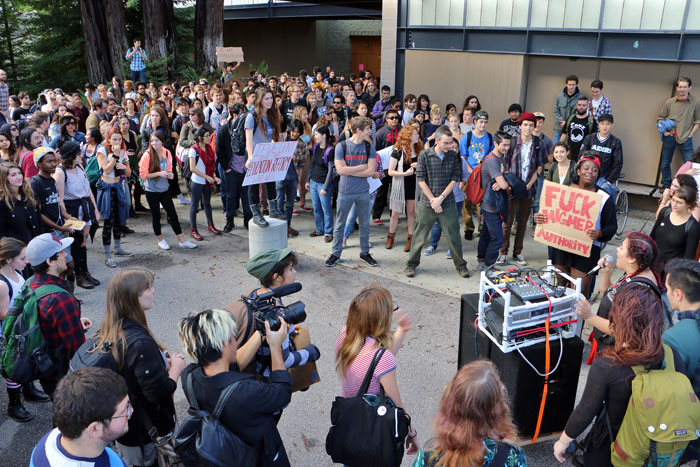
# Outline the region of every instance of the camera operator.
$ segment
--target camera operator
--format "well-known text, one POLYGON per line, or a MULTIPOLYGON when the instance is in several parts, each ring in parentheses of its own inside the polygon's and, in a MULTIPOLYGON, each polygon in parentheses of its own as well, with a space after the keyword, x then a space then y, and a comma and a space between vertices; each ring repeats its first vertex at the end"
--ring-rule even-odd
POLYGON ((180 320, 179 335, 183 345, 184 353, 196 362, 185 369, 182 375, 182 384, 186 385, 187 375, 192 374, 193 392, 201 409, 212 412, 221 392, 228 386, 236 382, 241 382, 228 400, 219 421, 243 441, 254 448, 252 453, 248 453, 241 465, 273 465, 282 467, 290 465, 282 440, 275 423, 275 415, 291 401, 292 379, 286 370, 282 354, 282 345, 287 339, 288 326, 282 319, 278 331, 271 331, 269 322, 265 323, 266 340, 270 350, 271 370, 268 382, 256 381, 253 376, 241 372, 240 367, 246 367, 254 353, 242 351, 252 346, 259 346, 260 340, 253 339, 238 352, 237 345, 238 326, 229 312, 216 310, 207 310, 180 320), (252 460, 248 456, 257 457, 252 460))
MULTIPOLYGON (((247 265, 247 272, 257 278, 263 286, 247 293, 246 296, 259 296, 270 291, 275 288, 295 283, 296 271, 294 267, 299 263, 291 248, 282 249, 265 249, 250 259, 247 265)), ((224 308, 232 314, 239 328, 236 337, 239 348, 249 340, 256 330, 252 309, 244 301, 240 300, 224 308)), ((296 350, 288 337, 282 344, 283 357, 286 368, 302 366, 309 361, 315 361, 321 356, 318 348, 312 344, 302 349, 296 350)), ((254 372, 268 378, 270 374, 270 348, 264 342, 257 351, 254 372)), ((281 299, 277 297, 276 302, 278 306, 283 306, 281 299)), ((292 324, 289 328, 290 335, 296 331, 292 324)), ((244 371, 251 372, 252 368, 248 367, 244 371)))

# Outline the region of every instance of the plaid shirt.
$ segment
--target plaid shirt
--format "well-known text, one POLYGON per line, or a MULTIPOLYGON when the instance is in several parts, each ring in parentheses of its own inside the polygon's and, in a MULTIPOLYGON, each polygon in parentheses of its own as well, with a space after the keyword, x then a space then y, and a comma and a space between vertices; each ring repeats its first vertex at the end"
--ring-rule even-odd
MULTIPOLYGON (((532 178, 538 167, 543 167, 546 155, 543 141, 536 136, 532 135, 529 158, 530 158, 526 179, 522 179, 522 165, 521 148, 523 144, 521 135, 512 138, 510 149, 503 159, 505 171, 515 175, 527 184, 532 178), (534 150, 537 144, 539 151, 534 150)), ((528 190, 528 195, 529 199, 535 199, 537 188, 537 183, 534 183, 532 187, 528 190)))
POLYGON ((609 99, 603 95, 600 102, 598 107, 593 115, 597 123, 600 116, 604 114, 612 114, 611 104, 609 99))
MULTIPOLYGON (((64 375, 68 370, 70 360, 81 344, 85 341, 85 337, 80 319, 81 313, 79 302, 67 291, 47 295, 38 301, 39 322, 44 337, 50 350, 58 351, 59 358, 62 368, 64 375)), ((30 286, 34 290, 45 285, 55 285, 67 290, 69 284, 63 279, 52 275, 36 273, 31 279, 30 286)))
MULTIPOLYGON (((442 160, 437 155, 434 149, 429 148, 423 150, 418 157, 416 169, 416 180, 419 182, 426 182, 434 196, 440 196, 452 181, 459 182, 462 177, 462 168, 460 156, 456 152, 451 150, 444 154, 442 160)), ((456 202, 452 190, 442 202, 443 209, 452 205, 456 202)), ((423 192, 422 189, 418 189, 419 201, 423 202, 424 206, 430 207, 430 201, 423 192)))
POLYGON ((0 111, 7 112, 9 107, 9 86, 5 83, 0 85, 0 111))
MULTIPOLYGON (((141 53, 135 53, 130 59, 131 61, 130 70, 137 71, 145 70, 146 66, 144 62, 148 60, 145 50, 143 48, 139 48, 141 53), (141 52, 143 55, 142 57, 141 52)), ((132 51, 133 47, 126 52, 125 59, 129 60, 129 55, 132 51)))

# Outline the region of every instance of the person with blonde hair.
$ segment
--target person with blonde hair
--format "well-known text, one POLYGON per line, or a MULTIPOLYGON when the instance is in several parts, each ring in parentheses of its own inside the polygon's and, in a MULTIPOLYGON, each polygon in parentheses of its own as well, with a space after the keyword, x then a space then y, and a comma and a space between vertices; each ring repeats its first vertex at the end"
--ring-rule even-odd
MULTIPOLYGON (((396 378, 396 358, 406 334, 412 327, 410 316, 403 314, 400 307, 394 302, 390 291, 375 284, 368 284, 354 297, 349 308, 346 324, 336 342, 336 370, 339 376, 342 397, 353 397, 357 395, 376 352, 382 348, 390 351, 382 355, 377 364, 369 385, 368 393, 378 395, 381 387, 397 406, 405 409, 400 394, 396 378), (396 315, 398 328, 391 334, 392 317, 396 315)), ((418 450, 417 432, 410 426, 406 444, 408 454, 415 454, 418 450)))
POLYGON ((170 356, 164 346, 157 340, 148 326, 146 314, 153 307, 155 291, 154 286, 155 276, 148 270, 131 268, 118 271, 108 285, 106 310, 103 322, 95 337, 96 350, 111 342, 111 351, 121 374, 126 381, 131 402, 134 409, 134 415, 129 421, 129 431, 117 440, 118 451, 128 465, 153 465, 156 461, 156 449, 144 420, 150 420, 159 437, 168 436, 175 428, 175 412, 173 395, 177 387, 177 380, 187 364, 183 355, 170 356))
POLYGON ((455 376, 443 392, 438 411, 432 423, 434 435, 421 449, 413 463, 413 467, 452 467, 463 466, 522 467, 527 465, 523 452, 516 444, 517 433, 508 405, 508 396, 494 363, 484 360, 477 360, 461 367, 455 376))
POLYGON ((195 362, 189 365, 182 374, 182 382, 189 405, 212 413, 222 391, 232 384, 237 384, 236 389, 228 399, 219 420, 225 427, 252 448, 246 455, 241 465, 273 465, 283 467, 290 465, 283 443, 275 422, 275 415, 291 401, 292 379, 285 366, 282 354, 282 344, 287 337, 288 326, 281 318, 281 327, 276 331, 271 331, 269 322, 265 321, 265 338, 270 349, 271 370, 268 381, 258 381, 250 374, 240 371, 249 365, 262 342, 262 338, 257 331, 240 348, 236 338, 238 327, 231 313, 218 309, 210 309, 183 318, 177 326, 185 354, 195 362))

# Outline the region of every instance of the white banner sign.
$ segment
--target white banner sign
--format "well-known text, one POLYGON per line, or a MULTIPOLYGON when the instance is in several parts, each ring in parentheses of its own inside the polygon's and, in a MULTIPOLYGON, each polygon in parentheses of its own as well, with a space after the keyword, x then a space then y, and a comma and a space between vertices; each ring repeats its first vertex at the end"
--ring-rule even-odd
POLYGON ((285 177, 297 146, 297 141, 289 141, 291 142, 271 143, 260 143, 255 146, 253 157, 250 168, 247 169, 246 175, 243 184, 245 186, 283 180, 285 177))

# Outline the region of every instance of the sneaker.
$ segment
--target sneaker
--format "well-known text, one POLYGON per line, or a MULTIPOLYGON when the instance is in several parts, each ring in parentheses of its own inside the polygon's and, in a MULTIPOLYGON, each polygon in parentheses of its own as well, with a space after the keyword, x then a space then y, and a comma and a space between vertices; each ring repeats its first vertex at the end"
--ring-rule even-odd
POLYGON ((158 242, 158 247, 163 250, 170 250, 171 248, 169 244, 163 239, 158 242))
POLYGON ((368 253, 366 253, 360 255, 360 259, 361 259, 366 262, 371 266, 373 267, 377 267, 378 265, 377 261, 368 253))
POLYGON ((518 255, 514 255, 513 258, 518 264, 522 266, 526 266, 528 264, 526 260, 523 255, 519 254, 518 255))
POLYGON ((313 208, 309 207, 305 205, 301 205, 299 208, 300 210, 308 213, 309 212, 313 212, 313 208))
POLYGON ((295 209, 294 211, 293 209, 292 216, 295 217, 296 217, 300 215, 299 211, 295 209))
POLYGON ((465 231, 464 236, 465 240, 471 241, 473 238, 473 231, 465 231))
POLYGON ((380 219, 376 219, 372 221, 375 225, 383 225, 383 221, 380 219))
POLYGON ((496 263, 502 264, 507 262, 507 255, 500 255, 497 259, 496 263))
POLYGON ((116 248, 113 253, 115 256, 124 257, 132 257, 133 255, 133 253, 127 251, 120 248, 116 248))
POLYGON ((117 266, 117 265, 111 257, 105 259, 105 265, 110 268, 116 268, 117 266))
POLYGON ((178 203, 181 205, 191 205, 191 201, 181 196, 181 197, 178 198, 178 203))
POLYGON ((429 256, 435 253, 436 250, 437 249, 432 246, 430 246, 424 250, 424 255, 429 256))
POLYGON ((484 262, 480 261, 479 260, 477 267, 477 272, 480 272, 485 270, 486 269, 485 264, 484 262))
POLYGON ((448 248, 446 255, 446 259, 450 259, 452 258, 451 255, 450 251, 448 248))
POLYGON ((327 267, 332 267, 336 265, 340 260, 341 259, 333 254, 332 253, 326 261, 325 264, 327 267))
POLYGON ((197 245, 193 243, 188 240, 184 240, 186 241, 179 243, 179 247, 181 248, 185 248, 192 249, 197 248, 197 245))
POLYGON ((469 270, 467 266, 466 266, 462 269, 458 270, 458 273, 461 277, 466 278, 470 277, 470 273, 469 270))
POLYGON ((410 278, 415 277, 416 272, 415 268, 414 268, 407 266, 404 271, 405 276, 410 278))

